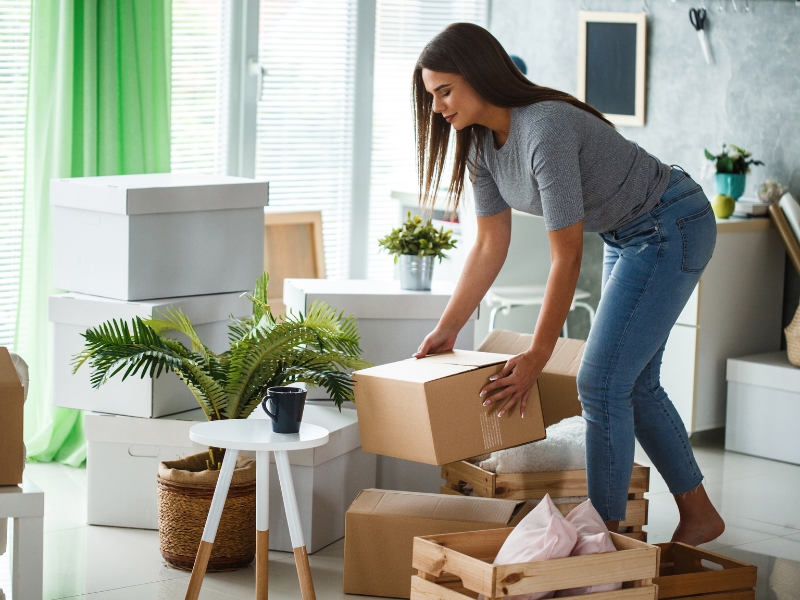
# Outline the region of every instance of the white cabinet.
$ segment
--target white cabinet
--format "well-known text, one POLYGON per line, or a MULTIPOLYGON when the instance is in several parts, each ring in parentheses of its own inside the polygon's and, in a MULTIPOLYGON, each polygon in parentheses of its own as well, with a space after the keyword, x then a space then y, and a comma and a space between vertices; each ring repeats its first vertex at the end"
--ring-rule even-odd
POLYGON ((780 350, 785 251, 778 234, 767 219, 745 220, 728 219, 717 221, 718 238, 714 254, 697 287, 671 333, 664 354, 661 372, 661 382, 677 409, 689 433, 726 426, 726 362, 727 358, 780 350))

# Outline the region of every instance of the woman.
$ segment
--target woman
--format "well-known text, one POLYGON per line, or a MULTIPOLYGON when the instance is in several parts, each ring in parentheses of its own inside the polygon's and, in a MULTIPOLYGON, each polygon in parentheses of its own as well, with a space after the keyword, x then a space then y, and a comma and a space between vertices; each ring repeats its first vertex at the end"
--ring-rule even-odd
POLYGON ((713 540, 724 531, 724 523, 708 499, 683 423, 659 381, 659 371, 666 340, 712 254, 716 238, 715 219, 703 190, 680 168, 670 168, 632 142, 625 140, 599 112, 565 93, 531 84, 519 71, 497 40, 487 31, 473 24, 459 23, 448 26, 427 45, 417 61, 413 80, 421 201, 429 206, 442 174, 451 126, 456 132, 455 154, 449 200, 457 206, 467 166, 472 177, 478 225, 477 241, 466 262, 454 294, 438 324, 419 347, 416 358, 452 349, 457 335, 495 279, 505 260, 511 234, 511 207, 544 217, 551 248, 551 270, 531 349, 509 360, 502 371, 480 391, 484 406, 501 401, 498 418, 519 402, 522 418, 530 390, 552 352, 569 311, 580 269, 584 231, 599 233, 605 244, 602 296, 578 374, 578 391, 587 425, 586 447, 589 496, 611 531, 616 531, 625 514, 636 437, 669 486, 681 514, 673 540, 696 545, 713 540))

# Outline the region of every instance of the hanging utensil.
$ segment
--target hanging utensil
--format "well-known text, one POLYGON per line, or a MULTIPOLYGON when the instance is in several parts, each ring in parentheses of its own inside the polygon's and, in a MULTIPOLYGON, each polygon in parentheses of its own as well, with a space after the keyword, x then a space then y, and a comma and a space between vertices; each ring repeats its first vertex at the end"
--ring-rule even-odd
POLYGON ((690 9, 689 13, 690 21, 697 33, 707 64, 711 64, 711 60, 710 49, 705 34, 705 26, 707 14, 704 8, 698 9, 690 9))

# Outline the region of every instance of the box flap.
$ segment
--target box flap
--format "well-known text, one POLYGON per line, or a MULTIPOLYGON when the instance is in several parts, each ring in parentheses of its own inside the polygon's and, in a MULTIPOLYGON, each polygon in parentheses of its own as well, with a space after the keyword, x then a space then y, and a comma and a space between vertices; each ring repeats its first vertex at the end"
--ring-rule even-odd
POLYGON ((262 207, 268 204, 268 182, 245 178, 197 173, 155 173, 145 174, 51 179, 50 200, 52 205, 91 211, 129 215, 251 208, 262 207))
MULTIPOLYGON (((582 414, 582 408, 578 398, 577 376, 586 343, 581 340, 558 338, 553 352, 538 379, 545 428, 566 418, 582 414)), ((501 330, 492 330, 479 346, 478 351, 503 352, 516 355, 529 349, 533 341, 533 335, 501 330)))
POLYGON ((382 378, 419 383, 425 383, 479 368, 503 363, 509 359, 510 355, 460 350, 455 350, 436 355, 432 355, 419 359, 412 358, 396 362, 369 368, 354 373, 354 377, 365 376, 382 378))
POLYGON ((22 482, 23 466, 23 440, 24 392, 22 384, 7 347, 0 347, 0 397, 3 403, 3 416, 0 420, 0 485, 16 485, 22 482))
POLYGON ((150 318, 166 311, 169 307, 182 310, 190 319, 195 326, 220 321, 227 321, 231 315, 242 317, 252 314, 252 303, 240 292, 136 301, 125 301, 75 293, 66 293, 49 296, 49 320, 54 323, 78 325, 92 327, 111 319, 131 320, 135 317, 150 318))
POLYGON ((728 381, 781 390, 796 393, 800 392, 800 369, 789 362, 786 351, 780 351, 728 359, 726 377, 728 381))
POLYGON ((447 521, 458 521, 480 523, 501 527, 507 525, 512 518, 520 502, 516 501, 475 497, 463 497, 447 495, 368 489, 361 492, 348 510, 351 514, 370 514, 447 521))

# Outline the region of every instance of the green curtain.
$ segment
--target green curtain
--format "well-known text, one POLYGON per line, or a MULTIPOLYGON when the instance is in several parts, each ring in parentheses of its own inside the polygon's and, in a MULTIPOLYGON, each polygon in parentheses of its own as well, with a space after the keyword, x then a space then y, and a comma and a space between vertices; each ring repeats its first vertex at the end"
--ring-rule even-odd
POLYGON ((32 6, 21 269, 15 349, 29 364, 31 384, 25 408, 24 432, 30 460, 45 462, 54 460, 75 466, 83 464, 86 454, 81 411, 53 407, 51 402, 52 350, 52 327, 48 320, 48 296, 59 291, 53 288, 53 223, 49 197, 49 181, 58 178, 161 172, 170 171, 170 114, 171 0, 34 0, 32 6))

